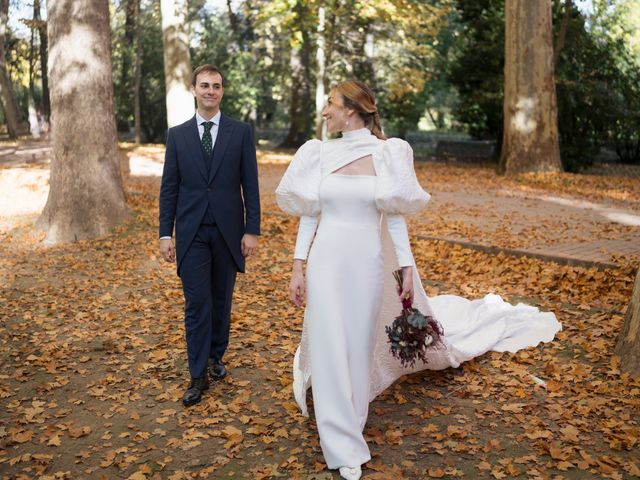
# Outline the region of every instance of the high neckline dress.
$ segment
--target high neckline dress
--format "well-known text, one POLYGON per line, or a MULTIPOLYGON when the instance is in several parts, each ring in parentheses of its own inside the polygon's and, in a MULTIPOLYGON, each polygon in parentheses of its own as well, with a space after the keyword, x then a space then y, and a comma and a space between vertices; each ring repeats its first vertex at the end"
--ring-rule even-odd
POLYGON ((561 327, 554 314, 523 304, 511 305, 492 293, 474 301, 450 294, 427 298, 411 252, 404 215, 416 213, 426 205, 430 197, 419 185, 413 167, 413 152, 406 142, 398 139, 378 140, 365 128, 328 141, 311 140, 299 149, 276 190, 277 203, 285 212, 301 217, 294 258, 306 259, 307 298, 301 340, 293 361, 294 396, 303 414, 307 415, 306 392, 312 386, 314 410, 322 449, 328 468, 359 466, 370 459, 369 450, 362 434, 367 418, 369 402, 401 376, 425 369, 456 368, 463 362, 490 351, 515 351, 552 340, 561 327), (428 353, 428 364, 418 363, 406 369, 390 353, 384 326, 390 325, 401 309, 392 273, 397 267, 413 265, 414 307, 438 320, 444 329, 443 346, 428 353), (349 176, 334 173, 341 167, 368 154, 372 155, 376 176, 349 176))

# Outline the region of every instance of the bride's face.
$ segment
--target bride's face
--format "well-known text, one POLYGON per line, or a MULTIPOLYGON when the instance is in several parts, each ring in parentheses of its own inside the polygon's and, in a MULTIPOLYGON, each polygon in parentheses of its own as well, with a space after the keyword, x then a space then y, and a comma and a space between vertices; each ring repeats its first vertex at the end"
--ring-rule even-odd
POLYGON ((327 104, 321 113, 327 124, 327 129, 329 133, 336 133, 348 129, 349 112, 351 111, 344 106, 344 99, 342 95, 334 90, 332 90, 329 95, 327 104))

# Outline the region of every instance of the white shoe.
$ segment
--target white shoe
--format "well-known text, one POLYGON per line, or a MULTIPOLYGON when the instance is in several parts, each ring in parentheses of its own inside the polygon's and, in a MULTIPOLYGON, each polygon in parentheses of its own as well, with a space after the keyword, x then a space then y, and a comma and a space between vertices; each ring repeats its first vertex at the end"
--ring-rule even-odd
POLYGON ((339 470, 340 475, 343 479, 350 480, 360 480, 362 472, 360 466, 356 467, 340 467, 339 470))

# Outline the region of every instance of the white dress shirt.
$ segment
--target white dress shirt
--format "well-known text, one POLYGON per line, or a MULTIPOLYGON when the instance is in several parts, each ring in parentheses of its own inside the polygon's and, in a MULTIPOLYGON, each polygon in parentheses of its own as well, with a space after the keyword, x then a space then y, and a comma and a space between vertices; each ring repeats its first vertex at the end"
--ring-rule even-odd
POLYGON ((201 140, 204 133, 204 128, 203 123, 209 121, 214 122, 210 132, 212 140, 212 146, 215 147, 221 115, 220 109, 212 118, 206 119, 200 115, 196 110, 195 116, 198 127, 199 135, 201 140))

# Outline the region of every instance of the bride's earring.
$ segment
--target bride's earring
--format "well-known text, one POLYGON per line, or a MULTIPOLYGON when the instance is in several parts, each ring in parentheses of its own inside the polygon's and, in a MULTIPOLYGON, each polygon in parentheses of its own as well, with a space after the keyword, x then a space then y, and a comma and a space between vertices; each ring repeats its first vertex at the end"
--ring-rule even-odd
POLYGON ((347 119, 345 122, 345 127, 348 127, 349 126, 349 122, 347 119))

